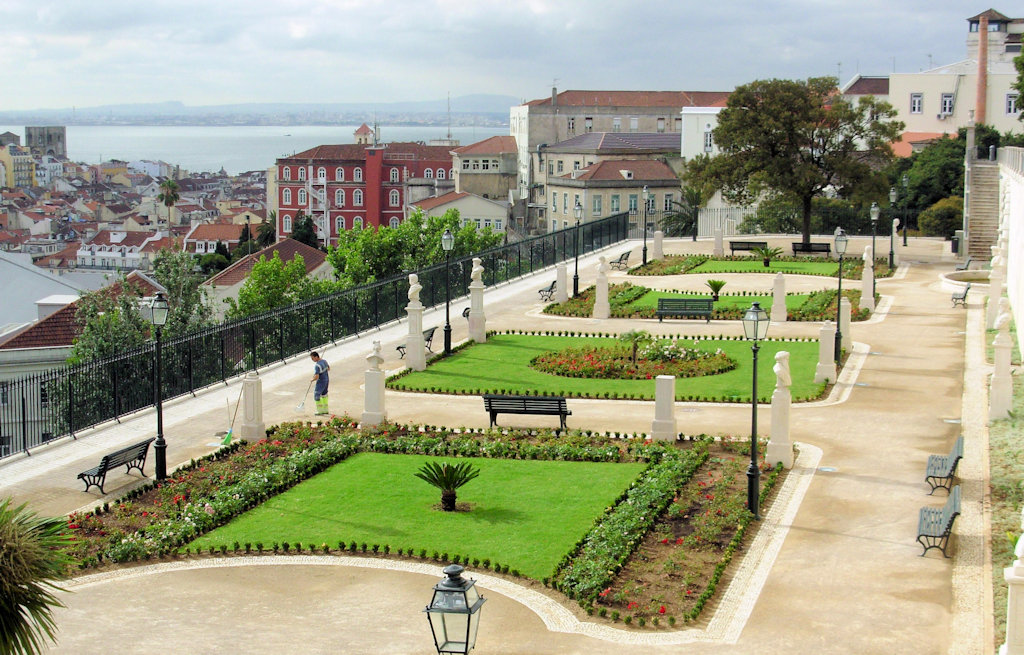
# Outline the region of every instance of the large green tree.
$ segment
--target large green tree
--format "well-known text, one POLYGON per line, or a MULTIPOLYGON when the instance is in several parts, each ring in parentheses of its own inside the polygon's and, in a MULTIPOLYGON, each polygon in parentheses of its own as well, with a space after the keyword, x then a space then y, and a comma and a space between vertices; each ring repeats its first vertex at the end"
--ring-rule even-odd
POLYGON ((212 307, 205 287, 201 287, 202 279, 194 269, 196 261, 194 255, 186 252, 163 248, 157 255, 154 261, 153 278, 166 289, 170 308, 164 332, 169 338, 211 326, 213 322, 212 307))
POLYGON ((882 194, 887 187, 885 178, 879 171, 892 157, 891 144, 903 130, 903 123, 893 120, 896 112, 890 105, 871 96, 860 98, 855 105, 838 95, 835 77, 822 77, 799 81, 774 79, 755 81, 736 88, 718 118, 718 125, 712 134, 721 153, 687 168, 687 184, 719 188, 729 201, 749 203, 768 191, 790 197, 802 207, 802 235, 805 243, 810 241, 812 199, 831 186, 840 196, 850 197, 868 185, 882 194))
POLYGON ((291 238, 315 248, 320 248, 320 243, 317 236, 316 227, 312 217, 306 215, 300 209, 295 218, 291 238))
POLYGON ((261 222, 256 231, 256 240, 259 249, 265 248, 272 245, 276 242, 276 223, 277 217, 275 211, 270 211, 267 217, 261 222))
POLYGON ((282 307, 307 299, 330 293, 339 289, 338 283, 312 279, 307 277, 303 256, 296 254, 292 260, 286 263, 281 259, 279 253, 275 251, 270 259, 263 254, 254 265, 252 270, 240 289, 238 299, 228 299, 229 308, 225 315, 229 319, 240 318, 282 307))

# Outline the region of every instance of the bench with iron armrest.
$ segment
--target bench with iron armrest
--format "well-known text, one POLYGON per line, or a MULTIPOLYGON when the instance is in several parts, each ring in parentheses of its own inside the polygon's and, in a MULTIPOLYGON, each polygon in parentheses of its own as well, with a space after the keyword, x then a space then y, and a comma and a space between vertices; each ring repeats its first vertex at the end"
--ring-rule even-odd
POLYGON ((549 302, 552 298, 556 288, 556 281, 552 281, 548 286, 543 288, 538 291, 540 298, 543 302, 549 302))
MULTIPOLYGON (((431 347, 432 339, 437 326, 426 329, 422 333, 426 348, 430 352, 432 352, 431 347)), ((400 352, 400 359, 404 359, 406 353, 407 345, 406 343, 402 343, 395 347, 400 352)))
POLYGON ((628 267, 628 260, 630 255, 630 251, 626 251, 619 256, 618 259, 609 262, 610 266, 619 270, 626 270, 628 267))
POLYGON ((92 486, 97 486, 102 494, 104 493, 105 476, 109 470, 118 466, 125 465, 127 474, 133 468, 137 468, 144 477, 143 469, 147 456, 149 446, 156 438, 150 438, 143 441, 108 454, 103 457, 98 465, 79 474, 77 478, 82 480, 86 483, 85 492, 92 486))
POLYGON ((959 292, 953 293, 951 297, 953 307, 956 307, 958 304, 965 307, 966 300, 971 284, 967 283, 964 289, 959 292))
POLYGON ((917 541, 924 547, 921 557, 925 555, 930 548, 939 548, 945 557, 949 557, 946 551, 954 522, 961 509, 961 486, 956 484, 952 489, 945 505, 940 508, 924 507, 920 509, 917 541))
POLYGON ((968 256, 964 262, 955 266, 955 271, 963 271, 969 269, 972 262, 972 258, 968 256))
POLYGON ((792 248, 794 256, 798 254, 810 254, 823 253, 827 256, 829 256, 831 252, 831 244, 824 242, 802 243, 804 242, 792 242, 792 248))
POLYGON ((660 323, 665 316, 696 317, 703 317, 709 323, 713 309, 713 300, 709 298, 659 298, 656 313, 660 323))
POLYGON ((732 255, 735 255, 736 250, 751 251, 757 248, 767 248, 767 241, 729 241, 729 245, 732 255))
POLYGON ((963 456, 964 448, 964 440, 962 435, 957 438, 951 451, 948 455, 936 454, 929 455, 926 468, 926 481, 931 487, 930 496, 938 488, 943 488, 950 492, 958 463, 963 456))
POLYGON ((568 410, 565 397, 559 396, 518 396, 487 394, 483 395, 485 409, 489 414, 491 427, 495 426, 498 413, 505 413, 535 415, 559 415, 561 429, 566 429, 566 417, 572 413, 568 410))

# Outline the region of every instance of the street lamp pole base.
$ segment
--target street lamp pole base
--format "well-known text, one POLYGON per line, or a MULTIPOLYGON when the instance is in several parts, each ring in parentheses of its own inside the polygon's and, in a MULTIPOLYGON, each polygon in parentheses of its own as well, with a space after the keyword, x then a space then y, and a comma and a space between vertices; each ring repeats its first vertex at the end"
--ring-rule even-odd
POLYGON ((647 256, 648 250, 646 244, 645 244, 642 249, 642 264, 646 265, 647 261, 647 256))
POLYGON ((446 323, 444 327, 444 354, 451 354, 451 335, 452 329, 450 324, 446 323))
POLYGON ((759 511, 759 469, 752 461, 748 466, 747 474, 748 480, 748 496, 747 500, 748 508, 753 514, 756 520, 760 520, 759 511))
POLYGON ((167 478, 166 455, 166 443, 161 434, 154 443, 155 471, 155 476, 158 481, 162 481, 167 478))
POLYGON ((579 278, 578 274, 574 274, 573 279, 573 297, 577 297, 579 294, 579 278))

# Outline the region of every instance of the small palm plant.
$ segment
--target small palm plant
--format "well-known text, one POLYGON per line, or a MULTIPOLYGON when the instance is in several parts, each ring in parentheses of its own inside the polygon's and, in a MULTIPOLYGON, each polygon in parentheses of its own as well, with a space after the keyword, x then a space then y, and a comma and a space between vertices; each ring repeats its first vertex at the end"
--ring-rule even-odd
POLYGON ((631 346, 631 356, 632 364, 635 366, 637 362, 637 357, 639 348, 648 344, 652 341, 652 335, 646 331, 640 330, 633 330, 624 333, 619 336, 619 340, 631 346))
POLYGON ((754 255, 762 258, 764 266, 768 267, 772 259, 782 256, 782 249, 777 247, 759 247, 752 249, 754 255))
POLYGON ((718 301, 721 290, 726 284, 724 280, 710 279, 706 281, 706 286, 708 286, 712 292, 712 297, 713 301, 718 301))
POLYGON ((454 465, 446 462, 427 462, 414 475, 441 490, 441 507, 443 511, 456 511, 457 489, 479 476, 480 470, 472 467, 469 461, 454 465))
POLYGON ((50 590, 60 590, 52 581, 65 577, 70 559, 63 549, 68 540, 64 532, 68 524, 61 518, 41 518, 26 510, 25 504, 12 509, 10 498, 0 501, 0 653, 32 654, 43 652, 45 640, 54 641, 56 629, 51 608, 64 606, 50 590))

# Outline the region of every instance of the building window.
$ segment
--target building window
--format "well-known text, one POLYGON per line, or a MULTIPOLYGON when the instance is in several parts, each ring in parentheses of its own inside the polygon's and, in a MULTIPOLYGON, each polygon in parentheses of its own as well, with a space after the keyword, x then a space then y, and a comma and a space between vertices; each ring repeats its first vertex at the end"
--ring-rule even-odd
POLYGON ((282 228, 283 232, 292 232, 292 217, 287 214, 283 216, 282 223, 282 228))
POLYGON ((656 195, 654 192, 650 192, 647 200, 646 207, 646 211, 649 213, 653 213, 656 209, 656 195))
POLYGON ((705 152, 711 152, 713 148, 713 132, 709 130, 704 132, 704 141, 703 143, 705 152))
POLYGON ((569 210, 568 203, 569 197, 569 193, 565 192, 567 193, 563 193, 563 212, 564 214, 568 214, 569 210))
POLYGON ((567 118, 567 128, 569 132, 574 132, 575 130, 575 119, 574 117, 571 117, 567 118))
POLYGON ((472 169, 475 170, 479 170, 480 168, 480 164, 479 160, 473 160, 472 163, 472 169))
POLYGON ((923 93, 912 93, 910 97, 910 114, 921 114, 923 110, 923 93))
POLYGON ((286 166, 282 168, 282 179, 285 181, 291 181, 291 171, 290 167, 286 166))
POLYGON ((392 217, 389 222, 391 228, 398 228, 400 224, 400 219, 396 217, 392 217))
POLYGON ((1016 93, 1007 93, 1006 96, 1006 114, 1016 114, 1020 111, 1017 104, 1019 95, 1016 93))
POLYGON ((433 170, 429 168, 425 169, 424 175, 426 179, 432 179, 433 177, 433 170))
POLYGON ((461 167, 463 171, 467 171, 470 170, 470 164, 469 160, 463 160, 461 163, 461 167))
POLYGON ((399 174, 399 170, 396 168, 390 168, 390 181, 393 183, 397 183, 400 179, 399 174))
POLYGON ((553 232, 557 231, 558 227, 558 222, 556 219, 552 219, 551 222, 551 231, 553 232))
POLYGON ((557 211, 557 207, 558 205, 557 201, 558 193, 556 192, 552 192, 552 211, 555 212, 557 211))
POLYGON ((306 178, 306 170, 305 166, 303 166, 298 168, 298 180, 303 182, 306 178))
POLYGON ((638 132, 638 117, 630 117, 630 132, 638 132))
POLYGON ((364 224, 363 219, 361 216, 354 217, 353 226, 354 229, 362 229, 364 224))
POLYGON ((588 134, 593 131, 593 117, 585 117, 585 130, 588 134))
POLYGON ((335 206, 340 207, 345 207, 345 191, 342 189, 337 189, 335 192, 335 206))
POLYGON ((360 166, 354 169, 354 181, 359 182, 363 181, 363 172, 360 166))
POLYGON ((291 189, 286 188, 282 192, 282 205, 290 205, 292 202, 292 198, 291 189))
POLYGON ((574 161, 573 164, 573 170, 578 172, 581 168, 581 162, 579 161, 574 161))
POLYGON ((610 212, 616 213, 621 210, 620 205, 620 194, 612 194, 610 198, 610 212))
POLYGON ((338 235, 345 230, 345 218, 342 216, 340 216, 335 218, 335 230, 338 235))
POLYGON ((445 171, 443 168, 439 168, 438 170, 437 168, 437 179, 445 179, 446 177, 445 171))
POLYGON ((954 97, 952 93, 943 93, 941 96, 940 110, 942 115, 952 115, 953 109, 954 97))
POLYGON ((592 199, 592 216, 599 217, 602 213, 602 196, 598 195, 594 195, 592 199))
POLYGON ((326 172, 326 168, 320 166, 317 171, 317 177, 320 182, 325 182, 327 177, 326 172))
POLYGON ((359 189, 355 189, 353 193, 353 201, 355 206, 363 206, 363 191, 359 189))
POLYGON ((562 160, 558 160, 556 165, 557 167, 557 173, 563 173, 564 171, 564 164, 562 160))
POLYGON ((666 132, 665 131, 665 118, 662 117, 657 119, 657 132, 662 133, 666 132))
POLYGON ((503 228, 503 223, 502 219, 495 219, 494 222, 494 229, 497 231, 501 231, 503 228))
POLYGON ((454 178, 454 168, 450 168, 452 169, 449 169, 449 177, 450 179, 454 178))
POLYGON ((672 211, 672 205, 675 201, 674 194, 666 193, 665 196, 665 204, 662 205, 665 211, 669 212, 672 211))
POLYGON ((341 167, 337 167, 335 171, 335 181, 345 181, 344 169, 341 167))
POLYGON ((638 206, 638 194, 629 194, 628 199, 628 211, 632 214, 637 212, 638 206))
POLYGON ((613 117, 612 132, 621 132, 621 117, 613 117))
POLYGON ((307 203, 307 192, 303 189, 299 189, 298 194, 298 204, 301 206, 305 206, 307 203))
POLYGON ((553 162, 549 160, 548 165, 548 175, 553 175, 554 173, 554 164, 553 162))
POLYGON ((389 193, 389 202, 390 206, 394 207, 398 207, 400 204, 400 195, 398 190, 391 190, 389 193))

